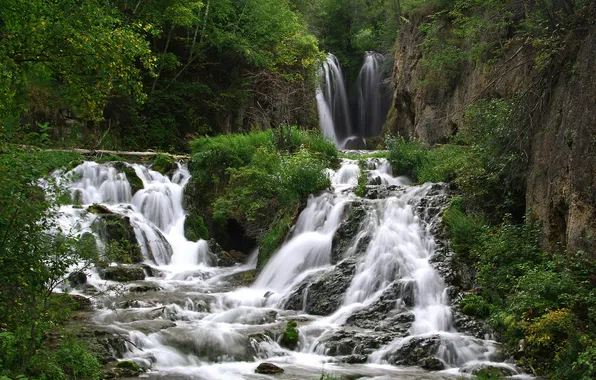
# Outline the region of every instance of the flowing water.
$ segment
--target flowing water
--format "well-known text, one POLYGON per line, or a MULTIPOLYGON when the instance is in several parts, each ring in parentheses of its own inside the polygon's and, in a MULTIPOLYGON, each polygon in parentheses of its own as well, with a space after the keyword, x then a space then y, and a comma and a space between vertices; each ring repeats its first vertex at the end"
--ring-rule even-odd
POLYGON ((316 96, 320 125, 324 136, 333 140, 339 148, 352 149, 364 148, 366 144, 365 138, 380 135, 388 109, 388 98, 383 87, 382 55, 374 52, 366 52, 363 65, 356 80, 356 91, 359 98, 353 102, 350 101, 339 62, 333 54, 329 54, 319 71, 319 85, 316 91, 316 96), (357 119, 350 109, 351 103, 357 104, 357 119))
POLYGON ((317 100, 319 115, 323 133, 328 137, 333 138, 339 146, 343 147, 345 139, 352 135, 353 130, 346 88, 343 75, 337 58, 332 54, 328 54, 327 58, 320 69, 319 76, 321 82, 317 90, 317 100))
POLYGON ((476 368, 489 365, 517 374, 517 368, 502 362, 495 342, 460 333, 455 329, 446 286, 432 263, 436 253, 436 244, 432 231, 437 225, 446 196, 441 185, 427 184, 413 187, 406 177, 394 177, 385 159, 367 159, 368 190, 366 198, 355 196, 354 191, 361 170, 357 161, 345 159, 337 171, 329 171, 333 189, 311 197, 285 242, 248 288, 240 280, 255 271, 256 252, 246 263, 227 268, 212 266, 216 259, 206 241, 190 242, 184 236, 183 190, 190 177, 184 165, 166 177, 141 165, 123 164, 142 180, 143 188, 133 193, 127 174, 112 164, 84 163, 62 178, 70 178, 71 194, 81 205, 63 207, 62 227, 74 232, 99 234, 95 224, 104 216, 87 211, 91 203, 101 203, 111 214, 127 219, 141 248, 145 267, 150 275, 144 280, 124 285, 101 279, 99 271, 89 270, 88 285, 72 290, 92 297, 95 304, 94 323, 126 337, 126 348, 122 356, 148 369, 149 378, 228 379, 257 379, 269 377, 253 373, 258 364, 266 361, 282 367, 285 372, 274 377, 282 379, 318 379, 323 371, 332 375, 390 379, 444 379, 466 376, 476 368), (289 319, 297 321, 300 340, 296 351, 284 348, 278 343, 289 319), (417 367, 421 363, 441 370, 429 372, 417 367), (134 291, 140 284, 146 286, 143 292, 134 291))
POLYGON ((366 52, 364 62, 357 79, 359 99, 358 98, 359 110, 359 135, 364 137, 377 136, 381 134, 387 111, 386 102, 384 94, 385 92, 382 85, 382 65, 383 57, 381 54, 373 52, 366 52))

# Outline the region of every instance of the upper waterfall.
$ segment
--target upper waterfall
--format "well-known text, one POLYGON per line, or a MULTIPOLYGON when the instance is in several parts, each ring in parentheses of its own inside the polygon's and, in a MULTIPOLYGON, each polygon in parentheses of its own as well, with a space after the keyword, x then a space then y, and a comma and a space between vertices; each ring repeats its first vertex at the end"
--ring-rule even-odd
POLYGON ((378 136, 381 132, 388 108, 386 92, 383 86, 382 54, 366 51, 363 64, 356 81, 357 99, 349 99, 352 92, 348 90, 338 59, 330 52, 319 70, 319 84, 316 90, 316 97, 319 116, 320 126, 324 136, 333 140, 340 149, 358 149, 365 148, 365 137, 378 136), (349 107, 357 104, 357 107, 349 107))

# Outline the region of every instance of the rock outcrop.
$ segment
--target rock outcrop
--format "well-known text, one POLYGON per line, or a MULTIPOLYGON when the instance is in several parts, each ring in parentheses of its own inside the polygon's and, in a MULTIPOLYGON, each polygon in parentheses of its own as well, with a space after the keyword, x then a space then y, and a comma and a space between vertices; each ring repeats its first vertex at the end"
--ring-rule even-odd
MULTIPOLYGON (((526 188, 526 206, 542 223, 545 233, 544 248, 548 250, 564 249, 589 251, 596 256, 596 124, 594 106, 596 99, 596 31, 593 27, 576 30, 575 35, 567 41, 565 63, 547 80, 551 83, 542 95, 546 97, 541 107, 533 107, 531 112, 532 124, 529 130, 529 165, 526 188)), ((460 67, 459 76, 445 87, 423 86, 423 71, 420 63, 423 53, 421 45, 425 38, 419 27, 427 15, 418 15, 402 26, 397 46, 394 67, 393 81, 395 85, 393 101, 383 133, 399 134, 407 138, 415 138, 432 145, 446 140, 460 129, 466 107, 481 98, 511 98, 525 91, 538 74, 533 68, 536 52, 528 41, 511 40, 502 58, 491 65, 469 63, 460 67)), ((596 7, 591 7, 593 19, 596 7)), ((449 20, 443 20, 446 29, 449 20)))

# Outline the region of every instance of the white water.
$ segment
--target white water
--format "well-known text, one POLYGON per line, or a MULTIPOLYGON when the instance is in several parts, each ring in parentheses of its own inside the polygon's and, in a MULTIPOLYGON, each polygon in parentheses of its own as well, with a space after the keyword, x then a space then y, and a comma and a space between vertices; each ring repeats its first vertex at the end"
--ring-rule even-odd
POLYGON ((99 216, 85 211, 91 204, 103 204, 110 212, 129 218, 143 255, 147 262, 154 265, 170 265, 174 267, 183 267, 209 264, 209 252, 205 241, 191 242, 184 237, 184 225, 185 215, 182 205, 183 189, 190 177, 187 169, 180 166, 171 179, 142 165, 130 165, 144 184, 132 197, 132 190, 125 173, 118 172, 116 168, 91 162, 84 162, 67 175, 76 179, 69 186, 73 198, 82 204, 78 207, 66 206, 61 209, 62 216, 61 223, 63 229, 76 233, 93 232, 92 226, 99 216))
POLYGON ((319 84, 316 90, 316 96, 320 125, 323 135, 334 141, 340 149, 360 149, 366 145, 365 138, 380 135, 388 109, 388 103, 386 93, 382 83, 382 67, 383 55, 373 52, 366 52, 363 65, 357 78, 356 87, 358 98, 352 102, 349 98, 339 60, 332 54, 328 54, 319 71, 319 84), (353 122, 353 114, 350 110, 350 106, 358 104, 358 118, 353 122))
POLYGON ((319 72, 320 83, 317 89, 316 96, 322 132, 325 136, 334 140, 337 146, 343 148, 347 139, 353 134, 353 129, 348 99, 343 74, 338 59, 333 54, 329 53, 319 72))
POLYGON ((383 58, 381 54, 373 52, 366 52, 364 62, 357 79, 359 98, 358 97, 359 111, 359 136, 380 136, 387 111, 384 105, 382 82, 382 69, 381 65, 383 58))
MULTIPOLYGON (((256 251, 246 264, 228 268, 211 267, 213 261, 205 241, 191 242, 184 237, 184 211, 182 207, 182 192, 189 178, 188 172, 182 165, 171 179, 139 165, 133 165, 137 175, 143 180, 144 188, 132 196, 124 174, 109 166, 86 163, 74 170, 81 177, 71 185, 73 194, 88 203, 102 202, 113 212, 129 217, 146 259, 160 274, 156 277, 150 277, 145 281, 161 287, 161 291, 129 296, 113 293, 96 301, 99 307, 95 321, 129 336, 125 357, 150 368, 155 377, 213 379, 246 379, 255 377, 254 370, 261 361, 276 363, 287 371, 277 378, 298 379, 319 379, 322 369, 331 374, 357 376, 387 376, 391 378, 455 378, 487 363, 515 370, 507 364, 493 362, 496 351, 495 343, 459 334, 453 326, 452 315, 444 283, 428 260, 434 255, 435 244, 429 225, 420 219, 415 210, 420 200, 430 192, 433 185, 411 186, 405 177, 394 177, 390 166, 385 159, 368 159, 368 179, 381 190, 389 188, 387 195, 374 200, 359 199, 353 192, 361 170, 355 160, 344 160, 338 172, 330 171, 333 190, 311 196, 284 244, 262 270, 251 287, 229 286, 230 278, 256 267, 256 251), (377 332, 346 325, 348 318, 359 310, 364 310, 396 284, 414 290, 414 320, 406 337, 396 339, 369 355, 367 364, 351 365, 338 363, 335 357, 329 355, 325 337, 342 330, 373 334, 377 332), (355 270, 339 307, 333 314, 323 317, 282 309, 283 305, 300 284, 334 269, 332 258, 333 236, 349 214, 351 204, 362 203, 367 209, 358 237, 367 235, 371 240, 357 259, 355 270), (392 353, 413 339, 438 336, 442 340, 436 356, 446 364, 447 370, 431 374, 418 369, 392 366, 386 363, 392 353), (298 319, 301 341, 296 352, 285 349, 274 338, 284 328, 286 319, 298 319)), ((65 207, 61 225, 87 233, 97 216, 86 212, 84 208, 65 207)), ((343 253, 344 258, 358 254, 358 238, 343 253)), ((94 272, 89 282, 103 290, 110 283, 100 280, 94 272)), ((408 309, 398 297, 395 302, 396 311, 408 309)), ((310 296, 306 287, 304 301, 310 296)))

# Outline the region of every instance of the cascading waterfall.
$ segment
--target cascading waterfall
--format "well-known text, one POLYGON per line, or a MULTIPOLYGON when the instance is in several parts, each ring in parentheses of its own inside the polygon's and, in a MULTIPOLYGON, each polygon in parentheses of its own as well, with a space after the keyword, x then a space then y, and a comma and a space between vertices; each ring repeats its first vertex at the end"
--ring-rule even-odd
POLYGON ((380 135, 388 108, 387 98, 382 83, 382 55, 374 52, 366 52, 363 65, 356 81, 358 97, 353 103, 358 105, 358 118, 350 112, 349 106, 351 102, 348 96, 339 62, 333 54, 329 54, 319 71, 319 85, 316 91, 316 97, 321 129, 325 136, 335 141, 338 148, 353 149, 359 149, 365 147, 365 138, 380 135), (351 121, 356 118, 356 122, 351 121))
POLYGON ((382 63, 383 57, 381 54, 373 52, 366 52, 364 63, 359 73, 357 81, 359 98, 358 101, 359 107, 359 135, 364 137, 377 136, 381 134, 387 111, 385 103, 384 91, 382 87, 382 63))
MULTIPOLYGON (((151 276, 140 282, 152 289, 142 293, 110 292, 107 282, 95 278, 92 282, 108 294, 96 299, 95 323, 127 336, 124 357, 148 369, 148 378, 217 379, 255 379, 254 371, 259 362, 267 361, 284 368, 286 372, 275 376, 282 379, 319 379, 322 369, 337 376, 406 378, 455 379, 484 366, 498 367, 512 374, 518 374, 513 366, 499 361, 496 343, 457 332, 445 284, 431 263, 437 246, 430 228, 438 222, 446 196, 441 185, 412 186, 406 177, 394 177, 388 160, 372 158, 359 165, 357 160, 344 159, 338 171, 329 170, 333 190, 311 196, 287 238, 249 288, 235 282, 255 271, 256 251, 246 264, 227 268, 208 266, 214 262, 205 241, 191 242, 184 237, 183 189, 189 178, 189 172, 182 166, 169 178, 140 165, 131 165, 144 187, 133 193, 125 174, 113 165, 85 163, 74 170, 70 187, 74 198, 83 203, 101 203, 111 212, 129 219, 146 261, 153 269, 151 276), (300 343, 295 351, 280 346, 281 334, 288 319, 299 321, 300 343), (353 192, 364 167, 369 183, 367 197, 359 197, 353 192), (426 352, 424 361, 410 361, 412 349, 426 352), (429 363, 442 371, 428 373, 418 367, 429 363)), ((80 232, 93 231, 92 224, 100 216, 86 211, 88 205, 64 207, 63 226, 78 227, 80 232)))
POLYGON ((320 82, 316 95, 319 113, 319 117, 324 135, 335 140, 339 147, 343 147, 345 139, 352 135, 353 131, 348 99, 342 71, 337 58, 332 54, 328 54, 326 61, 323 64, 319 72, 320 82))
MULTIPOLYGON (((133 195, 131 187, 124 172, 119 171, 114 166, 89 162, 85 162, 65 175, 72 180, 68 185, 74 200, 78 202, 79 206, 62 206, 61 225, 63 229, 77 233, 94 233, 94 224, 102 217, 88 211, 90 204, 102 204, 107 212, 124 217, 131 226, 143 256, 147 261, 155 265, 190 265, 209 264, 210 258, 205 241, 191 242, 184 237, 184 223, 185 215, 182 205, 183 189, 190 177, 188 170, 181 165, 170 178, 141 165, 119 163, 119 165, 129 167, 139 178, 144 186, 133 195)), ((102 246, 100 238, 98 242, 102 246)))

